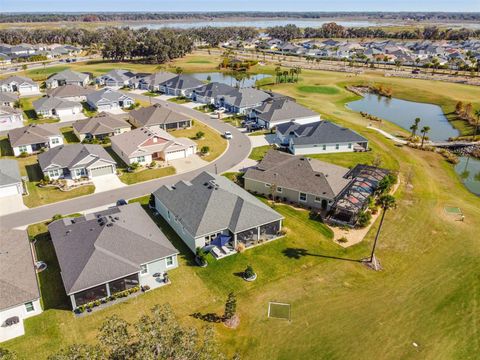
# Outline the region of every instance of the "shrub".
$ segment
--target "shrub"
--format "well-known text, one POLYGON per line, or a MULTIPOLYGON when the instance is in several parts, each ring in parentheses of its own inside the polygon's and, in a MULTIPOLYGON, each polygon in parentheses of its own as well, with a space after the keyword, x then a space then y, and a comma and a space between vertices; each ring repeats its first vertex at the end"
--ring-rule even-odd
POLYGON ((245 251, 245 245, 242 243, 238 243, 236 249, 239 253, 241 253, 245 251))
POLYGON ((339 243, 344 243, 348 242, 348 239, 344 236, 340 238, 337 240, 339 243))
POLYGON ((133 170, 135 170, 139 168, 140 164, 138 162, 135 162, 131 163, 129 167, 133 170))
POLYGON ((202 139, 205 135, 206 134, 202 131, 198 131, 195 135, 195 137, 198 141, 198 139, 202 139))
POLYGON ((60 214, 56 214, 52 216, 52 221, 56 221, 57 220, 62 219, 62 215, 60 214))
POLYGON ((361 227, 365 227, 369 225, 371 218, 372 217, 370 212, 367 211, 363 211, 359 214, 357 222, 357 226, 361 227))
POLYGON ((209 153, 210 149, 208 146, 203 146, 200 151, 202 155, 203 154, 204 155, 209 153))
POLYGON ((252 267, 253 266, 248 265, 245 270, 244 273, 245 278, 251 278, 256 275, 252 267))
POLYGON ((205 250, 203 248, 197 247, 196 252, 196 256, 201 263, 203 264, 207 262, 206 255, 207 257, 207 254, 205 250))
POLYGON ((150 167, 155 167, 157 165, 156 161, 153 160, 150 164, 150 167))
POLYGON ((28 157, 29 154, 25 151, 22 151, 19 156, 22 158, 28 157))

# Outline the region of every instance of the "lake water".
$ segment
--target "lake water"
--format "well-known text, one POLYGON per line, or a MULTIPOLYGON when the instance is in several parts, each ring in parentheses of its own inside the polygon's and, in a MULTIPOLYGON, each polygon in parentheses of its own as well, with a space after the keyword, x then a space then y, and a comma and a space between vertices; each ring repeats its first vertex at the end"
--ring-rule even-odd
POLYGON ((417 134, 420 135, 420 129, 424 126, 429 126, 430 130, 427 134, 430 140, 437 141, 443 141, 451 137, 459 136, 459 132, 449 123, 440 106, 429 104, 408 101, 380 96, 373 94, 367 94, 360 100, 348 103, 347 107, 358 112, 362 111, 396 124, 409 131, 410 126, 413 124, 415 118, 419 117, 421 120, 417 134))
MULTIPOLYGON (((209 76, 211 82, 217 82, 224 83, 231 86, 237 86, 238 81, 236 80, 234 76, 227 74, 229 73, 215 72, 208 72, 204 73, 196 73, 190 74, 199 80, 203 81, 207 81, 209 76)), ((271 76, 267 74, 253 74, 243 73, 244 77, 240 82, 240 87, 251 87, 255 86, 256 81, 271 76)))
POLYGON ((464 184, 466 188, 470 190, 473 193, 480 196, 480 160, 473 158, 465 157, 461 157, 459 163, 455 166, 455 170, 464 184))
POLYGON ((294 24, 300 28, 311 27, 321 27, 324 23, 334 22, 345 27, 357 27, 386 26, 393 24, 373 21, 343 21, 312 19, 308 20, 296 19, 266 19, 264 20, 245 20, 241 21, 229 20, 223 21, 219 20, 209 21, 162 22, 150 23, 122 23, 122 26, 128 26, 134 29, 145 27, 149 29, 174 28, 187 29, 209 26, 214 27, 221 27, 240 26, 253 27, 261 29, 276 26, 284 26, 288 24, 294 24))

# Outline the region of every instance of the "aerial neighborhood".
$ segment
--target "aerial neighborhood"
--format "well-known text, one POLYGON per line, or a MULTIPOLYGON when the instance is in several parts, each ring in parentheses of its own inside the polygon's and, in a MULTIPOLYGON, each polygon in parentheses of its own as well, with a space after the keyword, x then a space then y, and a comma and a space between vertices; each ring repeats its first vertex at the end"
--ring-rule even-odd
MULTIPOLYGON (((153 23, 132 25, 145 15, 132 7, 132 14, 116 14, 111 25, 112 14, 28 14, 24 21, 29 30, 0 28, 0 360, 35 357, 55 360, 86 359, 234 359, 411 358, 475 358, 478 352, 448 350, 475 340, 475 301, 463 293, 474 292, 478 266, 475 239, 479 229, 480 159, 480 31, 454 27, 426 36, 431 27, 397 30, 397 24, 423 22, 413 13, 382 16, 378 34, 389 33, 384 39, 369 27, 346 27, 298 12, 296 23, 322 21, 319 28, 284 24, 284 13, 269 21, 281 24, 266 28, 216 26, 225 19, 210 12, 199 20, 214 24, 192 29, 180 14, 150 14, 153 23), (177 15, 186 28, 164 28, 162 21, 176 22, 177 15), (56 31, 35 23, 36 17, 60 26, 56 31)), ((441 22, 447 14, 423 15, 441 22)))

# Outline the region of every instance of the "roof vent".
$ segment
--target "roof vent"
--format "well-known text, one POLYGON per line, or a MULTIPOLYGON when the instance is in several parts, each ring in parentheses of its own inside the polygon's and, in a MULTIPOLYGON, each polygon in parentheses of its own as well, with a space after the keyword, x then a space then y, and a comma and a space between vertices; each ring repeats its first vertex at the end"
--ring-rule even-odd
POLYGON ((114 218, 115 220, 119 220, 121 219, 117 216, 115 216, 114 218))
POLYGON ((106 226, 109 227, 113 226, 113 223, 107 223, 106 226))

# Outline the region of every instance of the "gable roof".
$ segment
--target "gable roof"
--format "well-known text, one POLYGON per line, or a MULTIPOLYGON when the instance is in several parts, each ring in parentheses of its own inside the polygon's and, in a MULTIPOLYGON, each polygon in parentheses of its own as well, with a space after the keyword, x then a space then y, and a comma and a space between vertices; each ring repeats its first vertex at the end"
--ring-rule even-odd
POLYGON ((95 91, 95 90, 91 88, 87 88, 74 84, 68 84, 52 89, 47 89, 47 95, 51 97, 57 97, 61 98, 70 97, 85 96, 95 91))
POLYGON ((14 102, 18 101, 19 97, 17 94, 6 92, 0 92, 0 103, 11 102, 16 103, 14 102))
POLYGON ((4 186, 14 184, 21 182, 21 178, 18 163, 16 160, 4 159, 0 159, 0 186, 4 186))
POLYGON ((87 95, 87 100, 92 103, 96 104, 103 100, 105 100, 109 102, 118 102, 122 100, 122 99, 131 98, 130 96, 124 93, 107 88, 103 88, 103 89, 93 92, 87 95))
POLYGON ((62 278, 67 294, 76 292, 116 279, 139 272, 142 264, 177 254, 178 252, 159 228, 141 207, 138 202, 75 218, 66 218, 55 221, 48 225, 52 240, 61 270, 62 278))
POLYGON ((24 145, 36 144, 41 143, 47 143, 50 136, 61 136, 59 128, 52 124, 46 123, 44 124, 31 124, 25 127, 18 128, 10 130, 8 133, 9 140, 12 147, 16 147, 24 145))
POLYGON ((89 79, 89 75, 84 73, 78 72, 68 69, 67 69, 53 75, 45 81, 50 82, 52 82, 56 80, 61 80, 69 82, 84 82, 84 81, 89 79))
POLYGON ((15 83, 20 84, 27 83, 33 85, 37 85, 33 80, 27 77, 26 77, 15 75, 11 76, 10 76, 4 79, 0 79, 0 85, 2 84, 6 84, 15 83))
POLYGON ((318 116, 319 118, 319 114, 297 103, 293 100, 286 98, 277 98, 275 99, 269 99, 265 101, 262 105, 254 109, 257 114, 257 116, 263 120, 273 123, 285 120, 298 119, 307 117, 318 116))
POLYGON ((271 96, 263 91, 252 88, 241 88, 239 89, 235 89, 228 93, 221 96, 224 100, 226 102, 234 106, 239 107, 253 106, 266 100, 271 96))
POLYGON ((280 151, 269 150, 257 167, 248 169, 244 176, 245 179, 250 179, 302 192, 333 199, 341 192, 350 181, 344 177, 350 169, 327 163, 314 159, 298 156, 291 155, 280 151))
POLYGON ((0 247, 0 310, 5 309, 31 301, 36 300, 40 297, 39 291, 30 244, 26 231, 1 228, 0 247))
POLYGON ((32 104, 36 112, 37 111, 49 111, 53 109, 66 109, 76 107, 82 107, 81 103, 74 101, 67 100, 60 98, 55 97, 45 96, 33 102, 32 104))
POLYGON ((167 87, 167 88, 182 89, 190 89, 202 86, 205 83, 189 75, 181 74, 176 76, 161 83, 161 85, 167 87))
POLYGON ((148 107, 142 107, 137 109, 130 112, 130 116, 134 118, 142 127, 146 127, 155 125, 175 123, 190 120, 189 117, 173 110, 163 105, 159 104, 155 104, 148 107))
POLYGON ((174 150, 170 147, 176 147, 179 151, 183 148, 196 145, 196 143, 188 138, 176 138, 161 129, 138 128, 131 131, 119 134, 111 138, 112 145, 114 145, 128 157, 145 155, 168 150, 174 150), (153 138, 160 140, 150 145, 144 145, 144 143, 153 138))
POLYGON ((189 182, 181 181, 172 186, 163 186, 152 193, 161 202, 192 236, 197 237, 226 229, 235 233, 282 219, 281 215, 240 187, 226 178, 206 172, 202 172, 189 182))
POLYGON ((132 78, 136 75, 130 71, 122 69, 114 69, 104 74, 99 76, 97 79, 111 78, 112 79, 118 82, 123 82, 127 81, 132 78))
POLYGON ((56 165, 62 168, 71 168, 84 159, 90 160, 83 166, 87 167, 95 162, 99 159, 103 161, 115 164, 113 159, 101 145, 83 144, 69 144, 55 147, 45 152, 38 155, 38 161, 42 171, 51 165, 56 165))
POLYGON ((11 106, 6 106, 0 105, 0 115, 9 115, 22 114, 22 111, 18 109, 10 107, 11 106))
POLYGON ((234 90, 235 88, 226 84, 218 82, 211 82, 209 83, 204 85, 194 90, 195 94, 204 97, 217 98, 215 97, 220 96, 228 93, 234 90))
POLYGON ((138 79, 139 83, 140 81, 145 83, 151 86, 156 86, 177 76, 178 75, 168 72, 158 72, 140 78, 138 79))
POLYGON ((305 124, 288 123, 277 126, 277 131, 283 134, 288 134, 293 132, 294 136, 292 140, 295 145, 321 144, 326 143, 362 142, 368 141, 367 139, 352 130, 337 125, 331 122, 323 120, 323 121, 316 122, 305 124))
POLYGON ((121 119, 116 118, 109 114, 104 112, 102 112, 91 118, 76 121, 72 126, 78 133, 83 134, 101 135, 102 134, 114 132, 115 129, 120 128, 131 128, 130 124, 125 121, 121 119))

